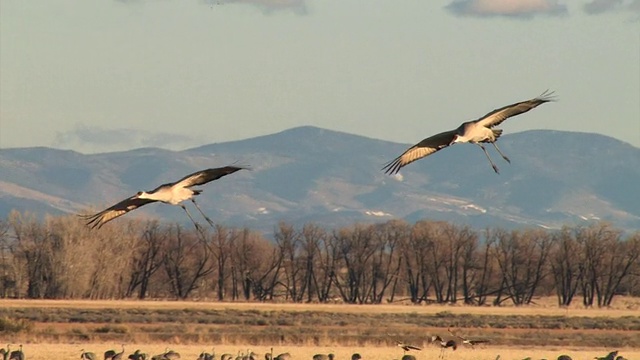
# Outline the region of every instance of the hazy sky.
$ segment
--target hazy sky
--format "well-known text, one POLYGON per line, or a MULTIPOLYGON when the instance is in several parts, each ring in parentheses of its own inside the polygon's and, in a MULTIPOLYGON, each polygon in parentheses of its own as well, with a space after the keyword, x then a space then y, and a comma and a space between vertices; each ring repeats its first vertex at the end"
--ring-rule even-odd
POLYGON ((531 129, 553 129, 600 133, 640 146, 640 0, 246 0, 1 0, 0 9, 0 148, 46 146, 90 152, 130 149, 146 145, 177 149, 264 135, 304 124, 411 144, 436 132, 447 130, 498 107, 537 96, 547 89, 555 90, 559 100, 503 123, 506 134, 531 129))

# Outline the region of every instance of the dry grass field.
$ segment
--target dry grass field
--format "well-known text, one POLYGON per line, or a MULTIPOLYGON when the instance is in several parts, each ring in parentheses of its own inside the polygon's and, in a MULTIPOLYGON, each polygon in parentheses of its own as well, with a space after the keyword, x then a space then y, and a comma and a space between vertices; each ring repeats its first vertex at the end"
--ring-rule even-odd
POLYGON ((358 352, 366 359, 400 359, 404 353, 392 344, 395 338, 426 347, 416 354, 418 360, 438 358, 441 350, 427 341, 434 333, 445 337, 449 326, 468 336, 491 339, 491 344, 473 349, 461 346, 456 352, 447 351, 447 359, 495 359, 498 354, 503 359, 554 359, 561 354, 568 354, 574 359, 591 359, 617 349, 628 359, 640 360, 640 299, 620 298, 609 309, 557 308, 554 298, 537 299, 535 305, 523 307, 480 307, 436 305, 416 306, 403 304, 385 305, 294 304, 155 301, 68 301, 46 300, 0 300, 0 317, 12 321, 24 320, 30 325, 22 331, 9 332, 0 330, 0 343, 23 344, 28 360, 49 359, 78 359, 82 348, 100 355, 108 349, 118 350, 124 342, 127 355, 138 349, 150 354, 161 353, 168 347, 181 353, 183 359, 196 359, 203 350, 210 351, 215 346, 216 354, 245 352, 249 349, 263 356, 273 345, 275 353, 289 352, 297 359, 310 359, 314 353, 335 353, 337 360, 350 358, 352 353, 358 352))
POLYGON ((224 310, 228 309, 270 311, 322 311, 338 313, 404 313, 435 314, 446 311, 455 314, 510 315, 572 316, 587 317, 595 317, 604 316, 611 317, 638 316, 640 312, 640 298, 617 297, 610 308, 583 308, 577 301, 569 308, 558 308, 555 297, 546 297, 537 300, 534 305, 517 307, 507 306, 495 307, 491 306, 479 307, 460 305, 419 305, 397 304, 361 305, 329 304, 309 304, 234 302, 182 301, 146 301, 124 300, 14 300, 0 299, 0 307, 9 308, 64 308, 103 309, 108 308, 131 309, 143 308, 148 309, 179 309, 188 308, 193 309, 224 310))
MULTIPOLYGON (((486 347, 473 349, 467 348, 459 348, 454 352, 448 349, 445 355, 447 360, 494 360, 498 354, 504 360, 518 360, 528 357, 535 359, 556 359, 559 355, 564 354, 571 356, 573 360, 591 360, 596 356, 603 356, 613 349, 601 348, 568 348, 536 347, 521 348, 484 346, 486 347)), ((295 360, 311 360, 313 355, 319 353, 334 353, 336 360, 350 360, 352 354, 356 352, 362 355, 363 360, 387 360, 400 359, 403 354, 402 350, 396 347, 346 347, 274 346, 274 354, 289 352, 295 360)), ((121 344, 97 344, 93 343, 77 344, 47 344, 31 344, 25 347, 25 356, 29 360, 70 359, 78 359, 82 350, 95 352, 101 360, 105 350, 113 349, 120 352, 121 344)), ((215 344, 215 352, 218 357, 225 352, 236 354, 240 351, 245 352, 249 349, 259 355, 259 360, 263 359, 264 353, 271 350, 267 347, 262 346, 240 345, 228 346, 215 344)), ((168 348, 181 353, 181 359, 191 359, 196 360, 202 351, 212 352, 212 346, 200 345, 182 345, 176 344, 168 348)), ((165 344, 125 344, 125 354, 129 354, 138 349, 150 355, 163 353, 167 347, 165 344)), ((441 351, 433 345, 418 352, 412 352, 418 360, 437 359, 441 351)), ((640 349, 618 349, 623 356, 630 360, 640 359, 640 349)))

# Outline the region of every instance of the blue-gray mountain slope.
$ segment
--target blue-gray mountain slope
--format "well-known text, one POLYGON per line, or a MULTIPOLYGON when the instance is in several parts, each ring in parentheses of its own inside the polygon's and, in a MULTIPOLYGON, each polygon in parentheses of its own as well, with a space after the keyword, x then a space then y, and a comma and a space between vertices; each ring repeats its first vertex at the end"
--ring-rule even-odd
MULTIPOLYGON (((553 131, 530 131, 502 136, 500 147, 513 162, 506 164, 495 151, 488 150, 502 171, 500 175, 494 174, 480 148, 469 144, 456 145, 403 168, 399 176, 387 176, 379 169, 406 149, 407 145, 311 127, 298 127, 275 134, 238 141, 213 144, 182 151, 173 151, 149 148, 121 152, 88 155, 46 148, 5 149, 0 152, 0 216, 5 216, 13 208, 41 215, 94 210, 110 205, 142 189, 149 190, 162 183, 173 181, 192 171, 236 162, 252 166, 252 171, 238 173, 207 185, 198 201, 202 208, 216 221, 230 225, 247 226, 268 231, 280 220, 297 224, 312 222, 331 227, 358 222, 385 221, 392 218, 447 220, 482 228, 488 226, 538 226, 555 227, 603 219, 625 229, 640 229, 640 149, 615 139, 593 134, 553 131)), ((132 213, 127 217, 154 218, 184 222, 184 215, 181 209, 153 204, 132 213)))

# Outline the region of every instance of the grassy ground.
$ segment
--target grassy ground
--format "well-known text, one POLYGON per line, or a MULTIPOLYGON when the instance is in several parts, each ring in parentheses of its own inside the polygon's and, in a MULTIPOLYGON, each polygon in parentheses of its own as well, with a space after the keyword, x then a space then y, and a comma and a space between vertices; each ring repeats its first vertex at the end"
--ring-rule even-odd
MULTIPOLYGON (((454 352, 447 348, 446 359, 451 360, 494 360, 498 354, 504 360, 519 360, 529 356, 535 359, 555 359, 562 354, 567 354, 575 360, 592 359, 596 356, 605 356, 611 348, 589 348, 523 347, 516 348, 488 346, 474 349, 466 348, 459 348, 454 352)), ((289 352, 294 359, 304 359, 311 360, 313 355, 319 353, 334 353, 337 360, 349 360, 354 352, 361 354, 364 360, 387 360, 400 359, 403 355, 402 350, 396 347, 315 347, 305 346, 301 347, 281 346, 274 346, 274 354, 289 352)), ((26 359, 33 360, 60 359, 79 359, 81 349, 95 352, 101 360, 105 350, 114 349, 120 352, 121 344, 51 344, 46 343, 35 345, 25 346, 26 359)), ((180 353, 182 359, 191 359, 195 360, 202 351, 212 352, 212 348, 205 345, 174 345, 169 348, 180 353)), ((250 349, 258 354, 262 360, 264 353, 271 350, 267 347, 259 347, 248 345, 226 346, 216 345, 215 350, 218 357, 225 352, 236 354, 240 351, 245 352, 250 349)), ((126 355, 138 349, 151 355, 162 353, 168 347, 164 344, 125 344, 126 355)), ((419 352, 412 352, 418 360, 437 359, 440 353, 438 348, 432 346, 419 352)), ((618 349, 622 355, 629 359, 640 359, 640 349, 618 349)))
POLYGON ((393 345, 396 339, 423 346, 425 350, 417 354, 418 360, 436 358, 441 351, 428 341, 431 335, 447 336, 449 327, 469 337, 491 339, 491 345, 474 349, 460 348, 454 353, 449 351, 448 359, 495 359, 499 353, 502 359, 521 359, 526 357, 554 359, 563 352, 577 359, 592 359, 597 355, 602 356, 614 349, 625 349, 621 354, 630 359, 640 359, 640 299, 621 299, 611 309, 558 309, 551 299, 541 299, 532 307, 495 307, 383 305, 356 306, 352 305, 228 303, 211 302, 0 300, 0 321, 4 318, 5 330, 0 322, 0 343, 24 344, 28 360, 51 358, 78 358, 82 348, 101 354, 109 348, 120 349, 120 344, 126 344, 127 354, 138 348, 151 354, 161 353, 168 346, 182 353, 184 358, 196 359, 198 354, 215 346, 217 354, 245 352, 249 349, 262 354, 273 345, 275 353, 289 351, 297 358, 310 358, 314 353, 331 351, 337 355, 336 359, 349 359, 352 352, 360 352, 365 359, 400 359, 403 351, 393 345))

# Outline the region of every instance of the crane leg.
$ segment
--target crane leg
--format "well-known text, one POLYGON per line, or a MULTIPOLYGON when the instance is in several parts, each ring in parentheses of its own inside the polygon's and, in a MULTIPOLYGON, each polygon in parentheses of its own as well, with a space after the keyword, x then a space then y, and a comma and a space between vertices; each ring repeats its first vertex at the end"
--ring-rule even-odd
POLYGON ((492 160, 489 155, 485 148, 482 144, 478 143, 475 143, 479 146, 480 146, 486 156, 492 167, 494 171, 498 174, 499 174, 499 170, 498 168, 492 160))
POLYGON ((496 143, 494 142, 492 142, 493 145, 497 151, 502 157, 503 159, 509 163, 510 163, 510 159, 502 153, 500 149, 498 148, 496 143))
POLYGON ((204 213, 197 204, 194 198, 191 199, 192 202, 201 214, 210 225, 211 227, 215 227, 215 225, 213 221, 207 216, 204 213))
POLYGON ((200 226, 194 219, 191 215, 190 213, 184 205, 180 204, 181 209, 182 208, 193 223, 196 228, 196 230, 201 232, 202 230, 200 226))

